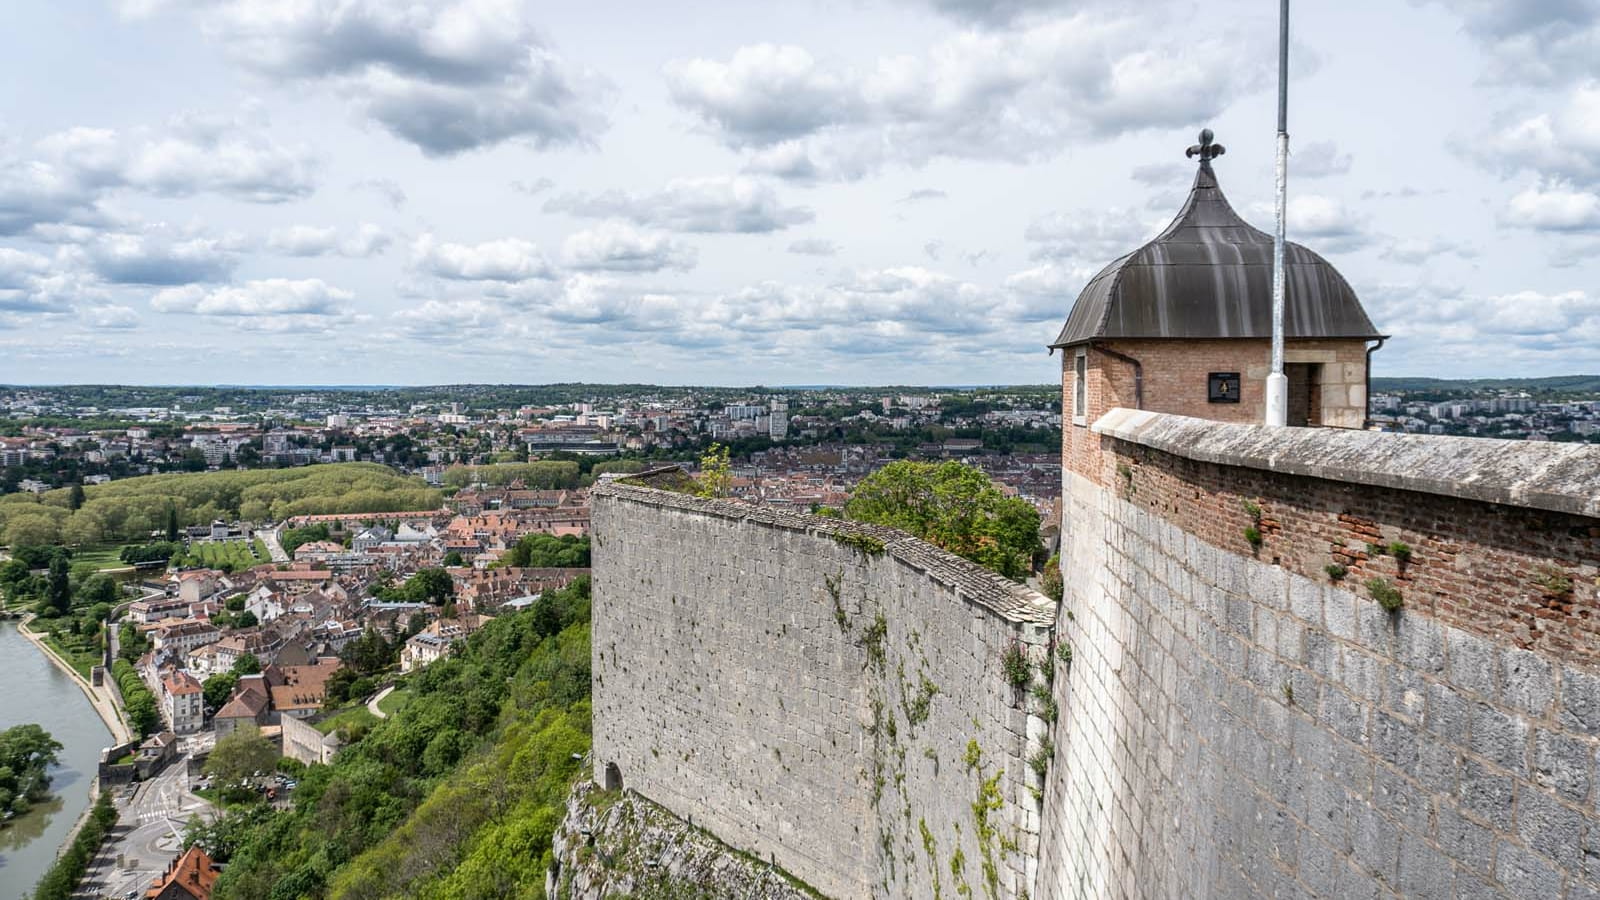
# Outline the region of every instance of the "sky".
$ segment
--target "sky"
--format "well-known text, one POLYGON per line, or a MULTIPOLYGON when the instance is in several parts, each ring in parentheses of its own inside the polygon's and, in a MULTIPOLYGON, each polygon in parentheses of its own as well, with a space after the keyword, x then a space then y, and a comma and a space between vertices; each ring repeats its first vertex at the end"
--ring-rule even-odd
MULTIPOLYGON (((9 9, 0 54, 12 77, 0 79, 0 383, 371 384, 592 381, 679 384, 1051 383, 1061 363, 1046 350, 1082 286, 1105 264, 1155 235, 1174 216, 1194 176, 1184 151, 1207 126, 1228 150, 1215 167, 1230 202, 1258 227, 1271 230, 1278 4, 1269 0, 790 0, 784 3, 534 3, 494 0, 26 0, 9 9)), ((1295 5, 1291 45, 1289 235, 1335 263, 1391 341, 1374 358, 1375 375, 1506 376, 1600 373, 1600 0, 1303 0, 1295 5)))

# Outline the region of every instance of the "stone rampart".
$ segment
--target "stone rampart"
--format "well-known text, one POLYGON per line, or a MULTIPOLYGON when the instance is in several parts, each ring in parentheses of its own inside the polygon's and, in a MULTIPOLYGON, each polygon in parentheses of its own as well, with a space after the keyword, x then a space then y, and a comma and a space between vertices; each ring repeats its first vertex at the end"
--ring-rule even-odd
POLYGON ((1493 897, 1586 898, 1600 896, 1600 624, 1596 618, 1600 554, 1600 449, 1556 445, 1249 426, 1115 410, 1094 423, 1101 450, 1091 465, 1064 473, 1063 575, 1067 588, 1057 637, 1073 650, 1071 670, 1056 677, 1057 750, 1046 788, 1040 867, 1033 897, 1493 897))
POLYGON ((777 864, 831 897, 1018 897, 1030 888, 1036 869, 1041 781, 1028 762, 1048 743, 1046 717, 1029 713, 1036 701, 1007 681, 1001 660, 1014 647, 1036 661, 1046 658, 1054 610, 1045 597, 894 530, 612 483, 594 489, 594 752, 596 781, 633 789, 730 844, 777 864))

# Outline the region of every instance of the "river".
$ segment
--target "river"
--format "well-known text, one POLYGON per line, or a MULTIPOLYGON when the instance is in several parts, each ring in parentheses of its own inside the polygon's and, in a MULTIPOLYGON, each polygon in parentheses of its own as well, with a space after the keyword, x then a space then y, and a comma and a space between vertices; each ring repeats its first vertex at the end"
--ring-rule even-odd
POLYGON ((102 749, 112 743, 114 739, 76 683, 17 631, 16 621, 0 621, 0 730, 22 723, 38 723, 65 747, 59 754, 60 764, 52 770, 52 798, 0 829, 0 900, 16 900, 30 893, 36 882, 53 861, 69 830, 88 804, 90 787, 102 749))

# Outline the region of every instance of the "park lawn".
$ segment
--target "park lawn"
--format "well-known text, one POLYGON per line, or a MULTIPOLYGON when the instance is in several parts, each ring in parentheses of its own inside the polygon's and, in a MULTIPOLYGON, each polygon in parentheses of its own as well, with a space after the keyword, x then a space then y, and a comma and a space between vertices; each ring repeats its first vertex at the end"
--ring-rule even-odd
POLYGON ((399 688, 378 702, 378 706, 386 715, 393 716, 409 702, 410 690, 406 688, 399 688))
POLYGON ((118 543, 88 546, 74 551, 71 558, 71 563, 75 566, 85 563, 92 563, 97 570, 119 569, 127 568, 128 564, 121 560, 120 554, 125 545, 118 543))
POLYGON ((372 727, 380 721, 368 710, 364 703, 346 708, 313 725, 323 734, 327 734, 344 725, 372 727))

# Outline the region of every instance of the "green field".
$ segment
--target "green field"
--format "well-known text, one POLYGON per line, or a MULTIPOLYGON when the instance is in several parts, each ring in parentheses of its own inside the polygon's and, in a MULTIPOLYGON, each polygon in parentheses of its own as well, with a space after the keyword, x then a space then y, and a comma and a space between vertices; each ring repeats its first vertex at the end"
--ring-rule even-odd
POLYGON ((258 540, 252 542, 234 541, 219 543, 192 543, 186 552, 172 561, 175 566, 201 566, 217 569, 227 568, 231 571, 239 571, 270 561, 264 544, 258 540))
POLYGON ((378 708, 387 715, 392 716, 405 706, 410 696, 410 691, 406 688, 399 688, 378 702, 378 708))
POLYGON ((120 560, 120 553, 125 545, 118 543, 89 546, 74 551, 71 558, 72 565, 77 566, 87 563, 92 563, 97 570, 111 570, 128 568, 128 564, 120 560))
POLYGON ((377 724, 379 720, 362 703, 344 709, 315 724, 314 727, 324 734, 330 733, 343 726, 362 727, 369 728, 377 724))

